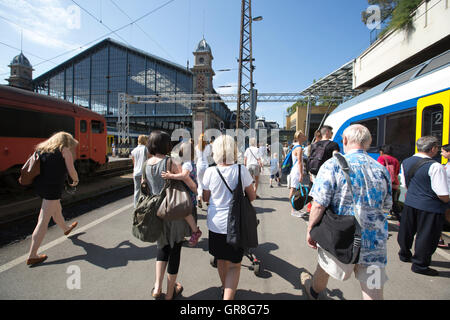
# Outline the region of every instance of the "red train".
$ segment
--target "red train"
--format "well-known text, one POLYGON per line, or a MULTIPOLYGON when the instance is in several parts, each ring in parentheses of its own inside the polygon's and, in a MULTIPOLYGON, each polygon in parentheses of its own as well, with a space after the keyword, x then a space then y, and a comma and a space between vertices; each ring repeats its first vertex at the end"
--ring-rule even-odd
POLYGON ((107 162, 106 149, 106 139, 107 135, 105 118, 94 112, 63 100, 40 94, 7 86, 0 85, 0 177, 17 173, 37 144, 45 140, 54 133, 64 131, 71 133, 79 143, 75 165, 79 174, 86 174, 93 171, 99 166, 107 162))

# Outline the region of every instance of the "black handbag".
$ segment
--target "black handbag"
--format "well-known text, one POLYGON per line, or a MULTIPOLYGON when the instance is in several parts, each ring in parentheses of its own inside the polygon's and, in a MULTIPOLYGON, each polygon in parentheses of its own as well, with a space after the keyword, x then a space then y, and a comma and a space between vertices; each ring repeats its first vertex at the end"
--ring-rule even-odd
MULTIPOLYGON (((328 207, 325 212, 320 222, 313 227, 310 233, 311 238, 318 243, 320 247, 331 254, 344 264, 355 264, 358 262, 359 258, 361 243, 361 226, 356 216, 352 215, 336 215, 330 207, 328 207)), ((353 194, 349 172, 350 169, 346 160, 340 153, 334 153, 334 156, 338 161, 339 166, 344 172, 349 190, 352 195, 353 206, 354 204, 353 194)))
POLYGON ((241 165, 239 165, 238 183, 236 188, 233 192, 218 169, 217 167, 216 170, 229 191, 231 192, 233 196, 230 207, 227 224, 227 243, 235 247, 244 249, 255 248, 258 246, 257 224, 256 211, 248 198, 244 193, 241 178, 241 165))
POLYGON ((292 207, 296 210, 300 210, 307 204, 311 201, 312 201, 312 197, 309 196, 310 189, 309 186, 308 186, 300 184, 299 185, 290 199, 292 207))

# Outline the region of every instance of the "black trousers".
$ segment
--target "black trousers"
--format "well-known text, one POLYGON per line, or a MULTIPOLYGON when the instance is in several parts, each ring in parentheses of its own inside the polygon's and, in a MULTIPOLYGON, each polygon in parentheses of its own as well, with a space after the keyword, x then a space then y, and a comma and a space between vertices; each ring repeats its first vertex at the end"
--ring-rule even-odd
POLYGON ((400 229, 398 235, 398 243, 400 247, 399 255, 401 258, 408 259, 412 258, 412 265, 411 269, 414 271, 426 270, 429 266, 431 262, 431 258, 437 247, 443 227, 444 219, 445 215, 442 213, 436 213, 419 210, 405 205, 402 213, 402 217, 400 225, 400 229), (416 236, 414 255, 411 254, 411 250, 414 239, 414 236, 416 236))
POLYGON ((174 275, 178 274, 179 267, 180 263, 180 258, 182 245, 182 241, 174 244, 174 247, 170 247, 170 245, 166 245, 164 248, 158 249, 157 254, 157 261, 161 261, 168 262, 167 271, 168 274, 174 275))

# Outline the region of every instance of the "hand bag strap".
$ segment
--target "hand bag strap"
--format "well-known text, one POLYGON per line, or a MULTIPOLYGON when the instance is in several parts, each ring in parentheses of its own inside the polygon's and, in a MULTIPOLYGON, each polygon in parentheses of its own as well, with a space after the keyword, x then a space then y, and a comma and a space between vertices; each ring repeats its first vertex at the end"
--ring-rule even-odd
POLYGON ((352 204, 356 223, 355 225, 356 231, 355 229, 355 234, 353 246, 353 258, 352 265, 357 263, 356 259, 358 259, 359 255, 358 253, 361 246, 361 240, 362 234, 361 227, 359 219, 359 215, 356 209, 352 187, 350 177, 350 173, 349 175, 350 169, 348 163, 342 154, 335 152, 333 155, 338 161, 340 167, 343 171, 346 178, 348 187, 350 191, 352 198, 352 204))
POLYGON ((407 188, 408 188, 411 181, 418 170, 421 167, 425 164, 428 163, 434 163, 435 161, 429 158, 423 158, 418 161, 415 164, 408 173, 407 177, 406 175, 405 178, 405 183, 407 188))
MULTIPOLYGON (((217 167, 216 165, 216 169, 220 177, 229 191, 233 194, 233 192, 227 183, 220 171, 217 167)), ((240 172, 239 170, 239 174, 240 176, 240 172)))
POLYGON ((359 229, 359 234, 361 234, 360 228, 361 230, 361 228, 359 220, 359 216, 357 213, 354 198, 354 194, 352 188, 350 176, 349 171, 350 173, 350 168, 347 161, 346 160, 343 155, 337 152, 333 153, 333 157, 337 159, 339 167, 343 170, 347 183, 347 185, 351 194, 352 200, 352 204, 355 218, 357 222, 357 229, 359 229))

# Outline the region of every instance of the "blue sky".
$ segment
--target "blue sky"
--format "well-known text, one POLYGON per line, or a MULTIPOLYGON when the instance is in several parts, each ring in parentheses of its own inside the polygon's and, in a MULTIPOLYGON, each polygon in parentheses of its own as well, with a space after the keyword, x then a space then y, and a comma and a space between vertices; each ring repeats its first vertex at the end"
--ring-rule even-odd
MULTIPOLYGON (((4 84, 9 72, 8 65, 13 57, 21 51, 21 30, 23 34, 23 51, 35 68, 34 76, 38 76, 92 45, 85 45, 120 27, 130 23, 129 17, 136 19, 153 10, 162 7, 138 22, 110 36, 108 36, 153 54, 185 66, 188 59, 193 66, 193 52, 203 36, 211 46, 214 58, 213 69, 233 69, 228 72, 216 72, 214 87, 220 92, 237 92, 240 15, 241 0, 74 0, 92 15, 81 10, 80 21, 72 19, 75 3, 70 0, 0 0, 0 83, 4 84), (218 86, 232 86, 222 90, 218 86), (42 61, 62 55, 50 61, 42 61)), ((298 92, 309 86, 315 79, 319 79, 360 55, 369 45, 370 31, 361 21, 361 12, 368 7, 367 0, 349 0, 345 1, 327 0, 252 0, 252 16, 263 16, 263 21, 253 23, 253 51, 255 62, 254 81, 259 92, 298 92)), ((258 103, 257 115, 276 121, 282 126, 285 122, 285 110, 291 103, 258 103)), ((233 111, 237 108, 234 104, 229 106, 233 111)))

